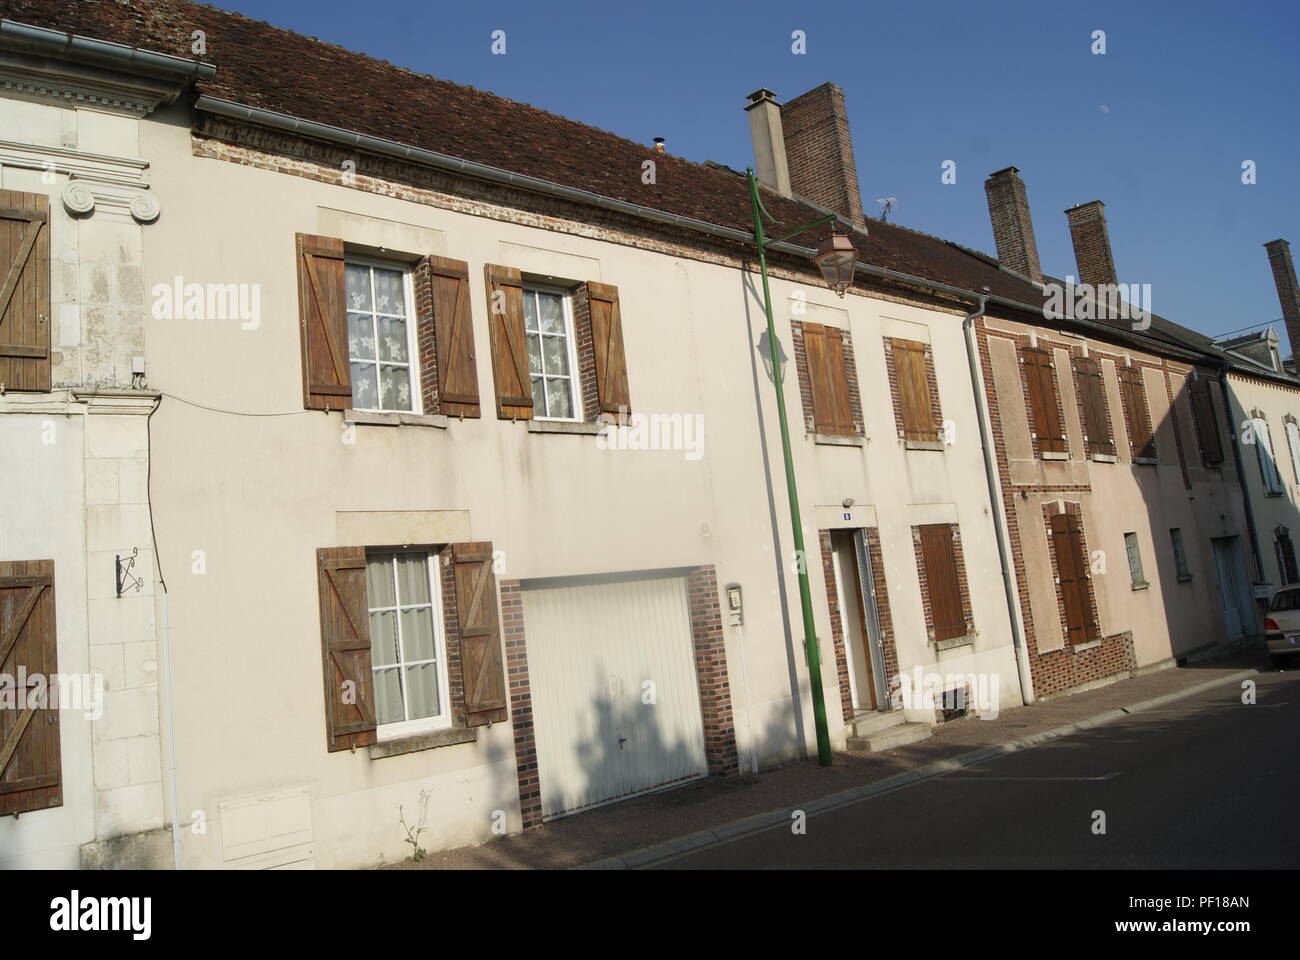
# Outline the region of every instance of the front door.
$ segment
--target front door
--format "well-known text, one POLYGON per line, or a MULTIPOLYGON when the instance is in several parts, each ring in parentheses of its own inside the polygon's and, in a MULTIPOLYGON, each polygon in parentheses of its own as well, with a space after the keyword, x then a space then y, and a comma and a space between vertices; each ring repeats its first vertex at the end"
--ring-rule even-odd
POLYGON ((832 557, 841 617, 852 703, 855 710, 883 710, 889 708, 879 625, 874 599, 873 580, 864 530, 832 531, 832 557))

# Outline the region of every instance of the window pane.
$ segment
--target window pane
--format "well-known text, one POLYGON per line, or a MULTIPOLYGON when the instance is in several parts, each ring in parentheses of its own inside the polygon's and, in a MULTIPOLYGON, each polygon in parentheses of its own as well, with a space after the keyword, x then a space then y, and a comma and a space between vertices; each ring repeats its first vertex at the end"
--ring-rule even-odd
POLYGON ((544 416, 550 414, 546 412, 545 393, 541 376, 533 376, 531 380, 532 393, 535 411, 542 412, 544 416))
POLYGON ((410 668, 406 672, 409 719, 415 719, 437 715, 440 711, 436 664, 427 664, 410 668))
POLYGON ((370 631, 372 642, 372 665, 383 666, 400 663, 396 626, 398 617, 394 610, 369 613, 370 631))
POLYGON ((568 360, 566 342, 565 338, 555 337, 542 337, 542 348, 544 372, 549 375, 568 375, 568 360))
POLYGON ((543 333, 562 334, 565 332, 563 309, 563 299, 559 294, 538 293, 538 304, 540 328, 543 333))
POLYGON ((538 374, 542 372, 542 362, 540 340, 541 339, 538 335, 529 333, 526 336, 529 364, 529 369, 531 374, 538 374))
POLYGON ((348 337, 350 357, 354 359, 375 359, 375 342, 371 314, 348 313, 348 337))
POLYGON ((400 685, 399 668, 375 670, 374 680, 376 709, 376 719, 379 724, 400 722, 406 719, 403 710, 400 685))
POLYGON ((424 554, 403 553, 396 556, 399 597, 402 605, 428 603, 430 599, 428 568, 424 554))
POLYGON ((347 304, 349 309, 357 311, 368 311, 372 309, 369 269, 365 267, 353 264, 346 264, 346 284, 347 304))
POLYGON ((405 316, 405 308, 402 272, 380 269, 374 269, 375 309, 378 313, 396 314, 405 316))
POLYGON ((401 630, 404 653, 403 662, 409 662, 434 659, 435 653, 432 614, 430 607, 420 607, 401 611, 401 630))
POLYGON ((526 330, 535 332, 538 328, 538 315, 536 295, 534 291, 524 291, 523 295, 525 327, 526 330))
POLYGON ((376 369, 373 364, 365 363, 352 363, 351 368, 351 375, 353 399, 353 406, 359 409, 374 408, 378 406, 378 392, 376 378, 376 369))
POLYGON ((406 363, 409 359, 408 350, 408 339, 406 321, 400 318, 378 317, 379 359, 406 363))
POLYGON ((393 570, 394 558, 392 554, 370 556, 367 561, 367 583, 368 605, 371 609, 395 606, 393 570))
POLYGON ((409 382, 409 369, 405 367, 381 366, 380 371, 380 408, 387 409, 410 411, 411 407, 411 394, 409 382))
POLYGON ((549 406, 548 416, 564 418, 569 418, 573 416, 569 381, 565 379, 550 379, 547 384, 547 391, 549 406))

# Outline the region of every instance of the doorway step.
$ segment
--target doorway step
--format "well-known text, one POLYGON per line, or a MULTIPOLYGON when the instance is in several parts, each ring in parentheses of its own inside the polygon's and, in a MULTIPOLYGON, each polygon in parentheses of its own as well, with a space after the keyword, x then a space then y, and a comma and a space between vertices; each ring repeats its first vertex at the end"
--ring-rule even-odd
POLYGON ((925 739, 931 736, 931 727, 926 723, 906 722, 902 710, 888 712, 868 711, 859 712, 850 723, 846 745, 848 752, 871 753, 888 750, 925 739))

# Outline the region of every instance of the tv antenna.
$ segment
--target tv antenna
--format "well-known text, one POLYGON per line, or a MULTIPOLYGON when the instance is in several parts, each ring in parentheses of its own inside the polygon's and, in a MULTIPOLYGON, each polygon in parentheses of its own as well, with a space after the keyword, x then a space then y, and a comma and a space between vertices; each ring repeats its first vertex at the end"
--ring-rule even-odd
POLYGON ((882 222, 888 222, 888 217, 897 201, 896 197, 889 197, 885 198, 879 198, 875 201, 881 206, 881 218, 882 222))

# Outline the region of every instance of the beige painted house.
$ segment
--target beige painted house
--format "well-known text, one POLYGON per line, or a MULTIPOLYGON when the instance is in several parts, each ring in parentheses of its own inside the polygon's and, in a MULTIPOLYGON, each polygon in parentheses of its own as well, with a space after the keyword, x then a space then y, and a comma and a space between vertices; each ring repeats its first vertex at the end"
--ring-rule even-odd
POLYGON ((423 824, 421 847, 452 848, 700 777, 736 775, 811 753, 816 739, 796 573, 809 570, 832 745, 877 750, 920 737, 947 717, 996 710, 1198 651, 1255 628, 1253 608, 1236 594, 1245 510, 1223 419, 1217 353, 1180 327, 1050 322, 1018 175, 989 181, 1000 260, 863 216, 842 92, 828 83, 782 105, 763 89, 746 106, 765 206, 787 229, 833 210, 859 252, 858 280, 843 299, 826 290, 804 247, 778 244, 770 255, 778 344, 767 347, 744 176, 213 9, 174 0, 19 2, 0 32, 0 69, 28 78, 0 104, 12 140, 0 144, 6 250, 31 291, 1 323, 26 324, 30 349, 11 360, 33 377, 0 397, 5 475, 18 478, 0 510, 0 624, 7 628, 41 576, 41 607, 0 669, 27 663, 103 678, 103 717, 89 723, 62 710, 0 711, 0 743, 16 743, 24 766, 0 764, 0 866, 358 867, 408 855, 405 824, 423 824), (805 541, 819 556, 794 557, 777 424, 771 353, 782 359, 805 541), (411 111, 375 113, 329 93, 342 77, 411 111), (24 253, 22 211, 48 210, 41 247, 24 253), (193 30, 209 38, 205 65, 192 56, 193 30), (135 556, 121 594, 116 558, 135 556), (36 452, 47 419, 61 439, 36 452), (1084 408, 1103 411, 1111 448, 1084 408), (835 151, 809 150, 811 136, 830 137, 835 151))

